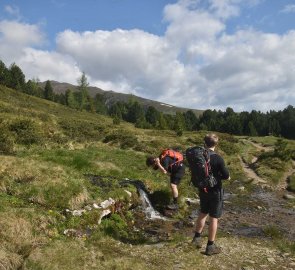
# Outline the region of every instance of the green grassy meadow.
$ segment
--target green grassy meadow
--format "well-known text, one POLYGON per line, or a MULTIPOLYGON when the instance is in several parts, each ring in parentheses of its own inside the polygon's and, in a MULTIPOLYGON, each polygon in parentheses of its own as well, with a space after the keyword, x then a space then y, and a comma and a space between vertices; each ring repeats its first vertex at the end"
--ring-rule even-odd
MULTIPOLYGON (((131 124, 122 122, 118 125, 113 124, 112 118, 96 114, 73 110, 67 107, 28 95, 0 86, 0 156, 1 160, 0 171, 0 269, 174 269, 177 264, 182 269, 192 269, 196 265, 213 269, 217 269, 191 247, 186 236, 175 234, 170 235, 170 241, 151 249, 147 238, 139 232, 131 230, 136 218, 128 205, 138 206, 139 200, 135 187, 131 185, 122 188, 120 181, 127 178, 142 181, 151 193, 170 194, 169 182, 166 176, 146 167, 145 160, 148 155, 158 155, 164 147, 177 147, 184 151, 187 147, 202 143, 206 131, 192 132, 185 132, 179 137, 175 132, 166 130, 146 130, 134 128, 131 124), (120 209, 98 224, 101 209, 86 212, 80 217, 65 214, 66 208, 70 211, 83 209, 88 205, 101 202, 111 197, 122 205, 120 209), (97 186, 91 182, 91 176, 99 176, 103 185, 97 186), (64 234, 66 229, 75 229, 76 235, 70 236, 64 234), (131 197, 126 190, 132 193, 131 197)), ((229 191, 236 192, 237 182, 243 183, 250 193, 251 189, 241 165, 239 155, 249 164, 255 155, 258 159, 255 163, 254 169, 257 174, 268 181, 274 188, 288 171, 292 169, 291 157, 295 149, 295 142, 285 140, 291 156, 285 160, 278 151, 264 152, 257 149, 243 138, 220 133, 221 142, 216 151, 222 154, 230 170, 232 180, 224 185, 229 191)), ((190 183, 188 169, 180 187, 180 199, 196 197, 196 192, 190 183)), ((278 138, 251 138, 254 142, 274 147, 278 138)), ((174 219, 180 222, 187 212, 186 204, 181 199, 181 211, 174 219)), ((253 244, 252 240, 242 239, 244 249, 253 244)), ((273 242, 264 242, 265 247, 278 248, 273 242)), ((233 235, 220 240, 234 242, 233 235)), ((291 186, 295 187, 294 174, 291 178, 291 186)), ((294 246, 290 246, 287 252, 294 252, 294 246)))

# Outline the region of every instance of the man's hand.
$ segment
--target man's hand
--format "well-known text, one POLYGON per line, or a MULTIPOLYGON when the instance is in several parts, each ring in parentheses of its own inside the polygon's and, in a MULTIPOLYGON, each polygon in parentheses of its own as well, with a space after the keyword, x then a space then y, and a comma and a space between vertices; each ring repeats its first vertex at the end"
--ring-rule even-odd
POLYGON ((160 160, 159 158, 155 158, 155 163, 164 174, 167 174, 167 172, 163 166, 161 165, 160 160))

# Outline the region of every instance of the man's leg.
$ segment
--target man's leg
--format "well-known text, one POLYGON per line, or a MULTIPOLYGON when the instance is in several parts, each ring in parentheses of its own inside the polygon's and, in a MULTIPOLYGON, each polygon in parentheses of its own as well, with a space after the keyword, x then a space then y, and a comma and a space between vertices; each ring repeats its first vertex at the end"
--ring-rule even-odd
POLYGON ((221 252, 221 248, 219 247, 214 243, 217 231, 218 225, 218 218, 212 217, 210 215, 209 220, 209 232, 207 245, 205 253, 207 255, 212 255, 217 254, 221 252))
POLYGON ((215 240, 216 235, 218 226, 218 219, 213 217, 210 217, 209 215, 209 230, 208 241, 210 241, 214 242, 215 240))
POLYGON ((197 220, 196 224, 196 228, 195 232, 201 234, 205 225, 206 219, 208 214, 203 213, 201 212, 198 217, 197 220))
POLYGON ((177 201, 178 195, 178 189, 176 184, 170 183, 171 190, 172 192, 173 200, 176 199, 177 201))
POLYGON ((178 189, 176 184, 172 183, 170 183, 170 185, 172 193, 173 200, 172 204, 168 205, 167 208, 167 209, 172 210, 178 210, 178 189))
POLYGON ((197 219, 196 223, 195 234, 193 238, 192 242, 197 248, 201 248, 202 246, 201 234, 205 225, 206 220, 207 216, 207 214, 200 212, 200 213, 197 219))

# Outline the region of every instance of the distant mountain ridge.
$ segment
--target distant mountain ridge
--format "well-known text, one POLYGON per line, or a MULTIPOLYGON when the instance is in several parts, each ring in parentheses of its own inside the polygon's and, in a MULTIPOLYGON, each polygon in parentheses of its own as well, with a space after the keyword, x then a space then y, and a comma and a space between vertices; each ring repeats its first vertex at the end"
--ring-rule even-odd
MULTIPOLYGON (((94 97, 97 94, 102 94, 106 101, 106 105, 113 104, 119 101, 126 102, 131 99, 135 99, 138 102, 145 107, 151 106, 155 107, 158 111, 169 114, 174 114, 177 112, 185 112, 189 110, 193 111, 197 116, 201 115, 203 112, 203 110, 192 109, 179 107, 164 103, 165 102, 160 102, 140 97, 132 94, 128 94, 120 93, 112 91, 107 91, 97 87, 89 86, 88 89, 90 95, 94 97)), ((77 90, 77 86, 67 83, 62 83, 55 81, 50 81, 52 87, 55 93, 65 93, 69 89, 73 90, 73 91, 77 90)), ((41 82, 40 85, 44 89, 46 82, 41 82)))

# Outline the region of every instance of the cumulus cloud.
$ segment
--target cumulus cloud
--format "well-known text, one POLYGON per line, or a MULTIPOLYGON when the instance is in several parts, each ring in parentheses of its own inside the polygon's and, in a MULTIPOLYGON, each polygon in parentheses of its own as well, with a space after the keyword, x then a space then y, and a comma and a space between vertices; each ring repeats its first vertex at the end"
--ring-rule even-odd
POLYGON ((20 58, 18 62, 22 69, 27 70, 26 74, 28 78, 35 78, 37 77, 40 81, 53 80, 75 84, 77 84, 77 79, 81 76, 81 72, 77 66, 75 60, 68 56, 66 56, 56 52, 50 52, 28 48, 25 49, 23 54, 20 58))
POLYGON ((10 61, 15 62, 22 56, 24 52, 23 53, 24 48, 37 46, 41 46, 45 41, 45 36, 42 32, 37 25, 26 24, 16 21, 10 21, 4 20, 0 22, 0 56, 2 60, 10 62, 10 61))
MULTIPOLYGON (((129 30, 117 29, 110 31, 95 31, 75 32, 69 29, 59 33, 56 38, 56 48, 53 52, 35 48, 44 42, 45 36, 38 26, 9 21, 0 21, 0 58, 20 65, 29 79, 38 77, 41 81, 49 79, 76 84, 78 78, 84 70, 91 85, 104 89, 133 94, 182 107, 201 109, 223 109, 231 107, 238 111, 256 109, 266 111, 272 109, 281 109, 290 104, 295 104, 295 31, 290 31, 282 35, 259 32, 254 29, 243 29, 230 34, 226 32, 228 19, 239 15, 244 2, 240 0, 181 0, 176 3, 167 5, 163 11, 163 18, 167 25, 166 33, 161 37, 138 29, 129 30)), ((251 0, 248 5, 258 4, 261 0, 251 0)))

